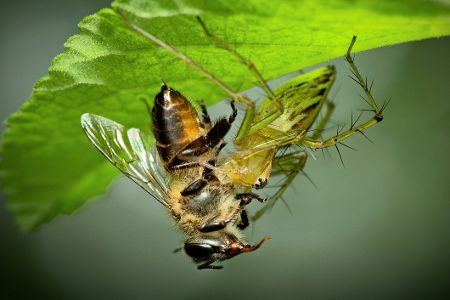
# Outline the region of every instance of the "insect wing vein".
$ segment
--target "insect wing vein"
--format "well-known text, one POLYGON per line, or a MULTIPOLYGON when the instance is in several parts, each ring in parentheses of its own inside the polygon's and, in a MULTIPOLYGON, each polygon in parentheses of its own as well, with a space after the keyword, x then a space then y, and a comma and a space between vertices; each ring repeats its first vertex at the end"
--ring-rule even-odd
POLYGON ((157 161, 155 160, 151 151, 144 141, 146 140, 144 134, 140 130, 135 128, 132 128, 127 131, 128 139, 130 141, 133 151, 136 155, 138 159, 136 163, 132 165, 136 168, 136 172, 145 178, 144 182, 146 182, 148 187, 155 193, 159 195, 161 199, 165 199, 167 195, 166 191, 168 190, 167 185, 157 165, 157 161))
POLYGON ((164 200, 167 196, 167 186, 159 173, 152 173, 157 171, 157 166, 151 165, 149 157, 151 154, 141 138, 142 133, 137 129, 131 129, 127 132, 126 128, 121 124, 100 116, 91 114, 83 114, 81 118, 81 124, 88 138, 95 147, 114 165, 123 173, 145 190, 159 202, 168 208, 169 204, 164 200))

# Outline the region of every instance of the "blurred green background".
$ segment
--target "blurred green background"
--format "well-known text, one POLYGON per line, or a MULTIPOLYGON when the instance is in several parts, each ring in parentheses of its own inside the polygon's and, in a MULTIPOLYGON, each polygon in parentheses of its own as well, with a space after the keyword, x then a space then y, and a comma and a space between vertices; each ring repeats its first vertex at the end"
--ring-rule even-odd
MULTIPOLYGON (((359 135, 347 142, 358 151, 341 148, 346 168, 342 167, 335 150, 324 156, 317 151, 317 160, 309 159, 305 170, 317 185, 317 190, 304 176, 299 176, 286 196, 292 214, 281 204, 246 232, 249 240, 256 242, 263 234, 273 237, 259 251, 224 262, 225 268, 220 271, 198 271, 184 254, 171 252, 182 244, 182 237, 166 215, 162 207, 126 178, 121 178, 113 184, 107 195, 89 203, 70 216, 62 216, 30 234, 20 232, 6 206, 5 196, 0 194, 0 299, 200 299, 205 298, 314 299, 372 299, 429 298, 433 295, 448 293, 450 288, 450 165, 449 161, 450 145, 450 37, 417 42, 374 50, 356 56, 356 62, 362 73, 375 78, 374 93, 379 102, 392 96, 384 122, 366 132, 375 143, 370 143, 359 135)), ((62 50, 64 41, 77 32, 76 24, 85 16, 109 5, 109 1, 88 0, 68 1, 17 1, 2 5, 0 32, 1 91, 0 120, 4 120, 28 98, 37 79, 45 75, 52 58, 62 50)), ((338 79, 331 94, 338 106, 332 120, 348 122, 351 109, 364 107, 357 87, 347 76, 347 67, 342 59, 331 62, 337 66, 338 79)), ((212 108, 212 115, 222 114, 224 103, 212 108)))

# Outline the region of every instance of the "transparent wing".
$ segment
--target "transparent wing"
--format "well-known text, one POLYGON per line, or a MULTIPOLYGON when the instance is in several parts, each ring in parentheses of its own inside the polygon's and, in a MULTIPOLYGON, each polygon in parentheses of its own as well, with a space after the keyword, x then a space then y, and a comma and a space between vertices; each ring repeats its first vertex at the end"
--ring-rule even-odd
POLYGON ((134 181, 157 200, 165 206, 169 207, 168 203, 163 199, 167 199, 168 184, 159 166, 156 154, 147 143, 148 140, 145 136, 139 129, 133 128, 127 130, 123 125, 103 117, 91 114, 83 114, 81 118, 81 125, 87 136, 93 145, 114 165, 123 173, 134 181))

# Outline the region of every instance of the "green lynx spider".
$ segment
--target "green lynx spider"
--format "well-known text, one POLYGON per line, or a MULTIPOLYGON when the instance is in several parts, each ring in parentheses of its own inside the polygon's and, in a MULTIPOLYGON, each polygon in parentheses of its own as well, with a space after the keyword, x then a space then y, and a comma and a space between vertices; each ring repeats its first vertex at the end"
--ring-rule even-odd
POLYGON ((335 68, 328 66, 296 77, 275 90, 271 89, 253 63, 239 53, 225 42, 210 32, 200 17, 197 19, 205 34, 215 45, 227 51, 247 67, 267 96, 260 106, 256 109, 254 102, 244 95, 234 90, 199 64, 167 43, 140 27, 121 12, 119 12, 130 27, 146 38, 183 61, 206 77, 229 95, 231 99, 242 104, 246 107, 245 114, 234 142, 238 150, 233 155, 231 159, 224 163, 217 171, 229 176, 238 167, 243 165, 250 166, 247 174, 241 174, 241 180, 240 185, 248 191, 253 187, 262 188, 270 175, 287 175, 280 187, 264 206, 251 219, 256 220, 272 207, 292 182, 296 175, 301 172, 306 162, 307 156, 305 149, 322 149, 335 146, 338 151, 337 145, 352 135, 359 133, 365 136, 364 130, 382 121, 385 104, 379 108, 371 93, 372 84, 368 84, 355 65, 351 52, 356 40, 354 36, 344 57, 350 66, 354 81, 360 85, 365 95, 364 99, 369 106, 373 116, 367 121, 357 124, 361 115, 355 120, 351 119, 351 123, 347 131, 337 132, 335 136, 324 140, 320 138, 335 106, 326 98, 336 76, 335 68), (326 109, 323 119, 316 126, 313 131, 309 130, 325 103, 326 109), (287 154, 277 155, 278 150, 295 145, 299 146, 299 150, 287 154))

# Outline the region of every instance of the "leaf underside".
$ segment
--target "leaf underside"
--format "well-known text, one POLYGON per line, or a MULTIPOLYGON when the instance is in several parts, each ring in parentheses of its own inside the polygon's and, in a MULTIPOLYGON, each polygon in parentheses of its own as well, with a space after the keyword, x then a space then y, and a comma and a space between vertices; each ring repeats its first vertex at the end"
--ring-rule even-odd
POLYGON ((244 90, 255 85, 255 81, 246 68, 224 51, 212 45, 203 33, 194 16, 201 15, 210 30, 253 61, 266 79, 273 79, 300 69, 344 55, 353 34, 358 35, 355 52, 399 43, 450 34, 450 7, 436 1, 316 1, 275 1, 253 0, 249 1, 119 0, 112 3, 112 9, 104 9, 82 20, 79 25, 80 33, 68 39, 63 52, 54 59, 49 69, 49 75, 38 81, 28 102, 7 120, 8 128, 3 139, 1 169, 1 180, 8 199, 8 207, 13 211, 20 226, 28 231, 62 214, 69 214, 93 197, 101 194, 119 173, 89 143, 80 126, 80 116, 84 113, 98 114, 114 120, 128 127, 137 127, 149 132, 149 117, 141 99, 152 99, 159 89, 163 80, 193 100, 203 99, 209 106, 228 96, 188 66, 131 29, 116 11, 120 10, 140 26, 190 56, 236 90, 244 90))

